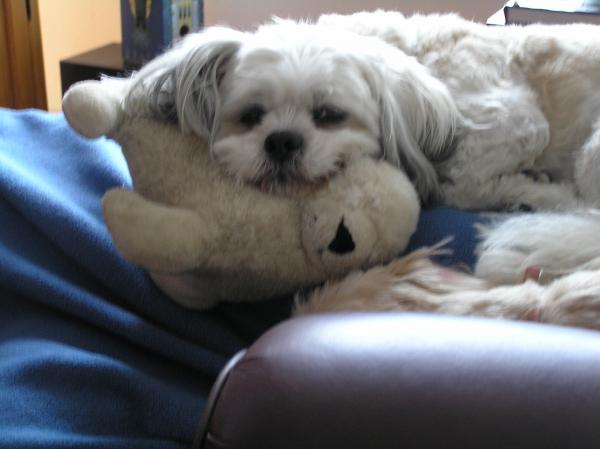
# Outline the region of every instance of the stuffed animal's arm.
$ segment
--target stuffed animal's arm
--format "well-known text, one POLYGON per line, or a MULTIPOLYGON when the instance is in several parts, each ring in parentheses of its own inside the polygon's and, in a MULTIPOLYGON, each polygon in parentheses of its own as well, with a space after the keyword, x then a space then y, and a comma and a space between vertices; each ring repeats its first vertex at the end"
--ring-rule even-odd
POLYGON ((120 252, 129 260, 151 271, 174 274, 197 270, 208 272, 238 274, 246 273, 261 279, 276 279, 283 276, 285 283, 303 285, 307 282, 316 282, 322 279, 322 264, 309 264, 300 241, 300 214, 296 203, 276 197, 264 197, 259 208, 249 202, 229 202, 219 207, 207 208, 206 216, 198 209, 190 209, 153 202, 130 190, 115 188, 106 193, 103 203, 105 221, 120 252))
POLYGON ((101 81, 91 80, 79 82, 69 88, 62 101, 62 108, 69 125, 76 131, 84 137, 95 138, 108 134, 121 122, 123 112, 122 102, 129 85, 129 79, 105 79, 101 81))
POLYGON ((206 241, 214 238, 198 213, 192 210, 160 204, 150 201, 133 191, 120 188, 115 188, 108 191, 103 198, 103 211, 106 224, 119 251, 129 260, 152 271, 175 273, 187 270, 196 265, 199 256, 195 249, 203 247, 206 241))

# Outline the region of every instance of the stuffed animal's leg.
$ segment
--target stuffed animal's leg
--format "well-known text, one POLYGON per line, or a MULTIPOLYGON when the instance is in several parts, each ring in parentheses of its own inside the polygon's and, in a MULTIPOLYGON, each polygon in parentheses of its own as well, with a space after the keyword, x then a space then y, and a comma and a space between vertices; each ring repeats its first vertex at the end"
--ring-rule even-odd
POLYGON ((196 268, 198 264, 198 258, 204 242, 217 237, 210 234, 211 227, 207 226, 198 214, 193 211, 159 204, 148 200, 130 190, 116 188, 107 192, 103 199, 103 208, 105 221, 120 252, 129 260, 149 270, 170 273, 177 273, 196 268))
POLYGON ((309 262, 300 242, 299 215, 295 205, 291 202, 280 202, 277 197, 266 197, 262 208, 253 207, 253 203, 238 204, 233 210, 231 204, 221 204, 203 215, 201 211, 166 205, 151 201, 132 191, 124 189, 113 189, 106 193, 103 203, 105 221, 120 252, 129 260, 156 274, 177 274, 198 270, 214 277, 223 276, 235 276, 237 280, 246 279, 247 289, 235 292, 237 298, 244 299, 246 295, 258 297, 290 292, 301 286, 322 282, 335 268, 309 262), (239 232, 240 223, 245 225, 244 232, 239 232))

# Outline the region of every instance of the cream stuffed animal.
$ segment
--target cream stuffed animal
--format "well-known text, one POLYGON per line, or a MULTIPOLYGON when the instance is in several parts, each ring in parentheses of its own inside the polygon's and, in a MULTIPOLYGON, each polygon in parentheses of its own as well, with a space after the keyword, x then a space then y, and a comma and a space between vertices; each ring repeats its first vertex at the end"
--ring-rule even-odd
POLYGON ((267 193, 229 178, 211 158, 206 142, 196 135, 184 135, 175 124, 161 122, 149 117, 141 99, 131 96, 124 101, 130 85, 128 80, 84 81, 72 87, 63 98, 63 111, 72 128, 85 137, 94 138, 106 135, 120 144, 131 173, 134 190, 115 188, 107 192, 103 200, 103 210, 106 223, 116 245, 125 258, 147 270, 157 285, 167 294, 182 305, 197 309, 209 308, 220 301, 252 301, 291 293, 299 288, 318 284, 328 279, 339 277, 354 269, 365 268, 389 261, 403 250, 416 227, 420 209, 416 193, 404 174, 382 161, 362 158, 322 185, 312 186, 284 195, 267 193))

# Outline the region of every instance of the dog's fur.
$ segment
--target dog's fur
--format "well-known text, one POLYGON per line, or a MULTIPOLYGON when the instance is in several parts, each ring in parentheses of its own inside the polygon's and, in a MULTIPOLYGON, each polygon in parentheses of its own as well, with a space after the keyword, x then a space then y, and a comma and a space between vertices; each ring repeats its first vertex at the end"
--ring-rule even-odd
POLYGON ((352 274, 341 281, 329 283, 312 294, 308 301, 296 300, 296 315, 348 311, 413 311, 460 315, 468 315, 542 322, 595 329, 600 329, 600 276, 598 271, 578 271, 544 286, 530 279, 518 285, 500 286, 462 272, 438 266, 428 258, 433 252, 430 248, 414 252, 387 265, 352 274))
POLYGON ((186 39, 182 44, 146 66, 138 75, 155 114, 180 122, 183 128, 210 138, 213 155, 238 178, 267 187, 286 187, 298 182, 317 181, 336 172, 357 153, 381 155, 408 171, 424 203, 432 200, 467 209, 569 209, 581 204, 596 205, 600 197, 600 186, 594 181, 600 170, 600 34, 598 28, 588 25, 509 27, 488 27, 450 15, 404 17, 401 13, 379 11, 346 16, 326 15, 315 24, 280 21, 260 28, 252 34, 214 27, 186 39), (302 137, 302 147, 283 162, 271 159, 264 148, 270 134, 289 130, 302 137))
POLYGON ((573 212, 541 212, 519 215, 482 227, 481 236, 482 240, 477 249, 478 258, 474 274, 497 285, 518 283, 527 267, 536 266, 543 268, 543 274, 540 279, 540 283, 547 283, 566 275, 580 271, 596 271, 600 279, 600 210, 584 210, 573 212))
POLYGON ((357 156, 383 157, 407 170, 423 199, 440 199, 439 182, 431 161, 448 157, 460 116, 446 87, 415 59, 375 37, 365 37, 349 31, 334 31, 322 26, 283 21, 262 27, 254 33, 244 33, 224 28, 211 28, 202 33, 190 36, 180 45, 147 65, 136 75, 138 88, 144 88, 152 114, 171 120, 178 120, 184 130, 195 132, 209 139, 214 157, 233 175, 241 180, 274 189, 293 187, 295 183, 316 182, 336 173, 357 156), (300 149, 281 162, 270 157, 266 148, 270 136, 282 132, 292 132, 304 141, 300 149))
MULTIPOLYGON (((404 17, 401 13, 378 11, 347 16, 326 15, 315 24, 277 21, 249 34, 217 27, 192 36, 142 69, 135 77, 135 88, 143 89, 151 113, 207 138, 214 157, 236 178, 276 192, 331 177, 359 154, 385 158, 408 173, 424 203, 437 202, 462 208, 482 210, 568 210, 600 203, 600 97, 600 29, 589 25, 509 27, 487 27, 450 15, 404 17)), ((339 286, 327 288, 311 302, 321 310, 337 307, 336 292, 356 289, 343 303, 363 308, 394 307, 526 317, 534 307, 543 317, 555 316, 544 311, 565 303, 562 283, 544 287, 529 283, 482 293, 497 282, 517 283, 532 254, 547 254, 535 262, 548 265, 559 249, 561 230, 551 225, 554 216, 534 215, 535 228, 524 219, 491 229, 482 247, 478 272, 487 282, 461 276, 461 281, 433 289, 426 287, 440 270, 417 256, 365 274, 352 276, 339 286), (372 291, 367 305, 364 286, 384 273, 386 287, 372 291), (415 270, 410 295, 404 288, 404 266, 415 270), (532 245, 516 244, 541 234, 532 245), (514 303, 505 295, 516 295, 522 303, 514 303), (522 239, 515 239, 515 227, 521 229, 522 239), (464 289, 475 299, 466 298, 464 289)), ((596 257, 597 251, 564 266, 554 266, 545 273, 570 273, 596 257)), ((575 235, 583 216, 574 213, 563 220, 579 245, 588 238, 575 235)), ((585 293, 590 271, 565 277, 565 284, 580 282, 585 293)), ((598 218, 591 218, 589 229, 600 228, 598 218)), ((569 312, 578 309, 569 302, 569 312)))
POLYGON ((447 88, 462 118, 456 149, 449 159, 437 167, 446 204, 469 209, 517 209, 523 206, 535 209, 570 209, 582 204, 597 205, 600 200, 600 187, 595 180, 600 174, 600 28, 590 25, 507 27, 489 27, 464 20, 456 16, 441 15, 405 17, 398 13, 378 11, 347 16, 332 15, 321 18, 319 23, 325 26, 342 28, 366 35, 377 36, 413 57, 447 88))

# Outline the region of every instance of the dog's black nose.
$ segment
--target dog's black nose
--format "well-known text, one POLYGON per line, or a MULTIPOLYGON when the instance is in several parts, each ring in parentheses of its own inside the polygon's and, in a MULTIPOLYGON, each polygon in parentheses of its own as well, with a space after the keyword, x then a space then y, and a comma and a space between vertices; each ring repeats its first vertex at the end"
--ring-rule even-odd
POLYGON ((277 131, 268 135, 264 143, 264 148, 271 160, 281 163, 287 161, 292 158, 294 154, 302 150, 304 143, 303 137, 300 133, 293 131, 277 131))

